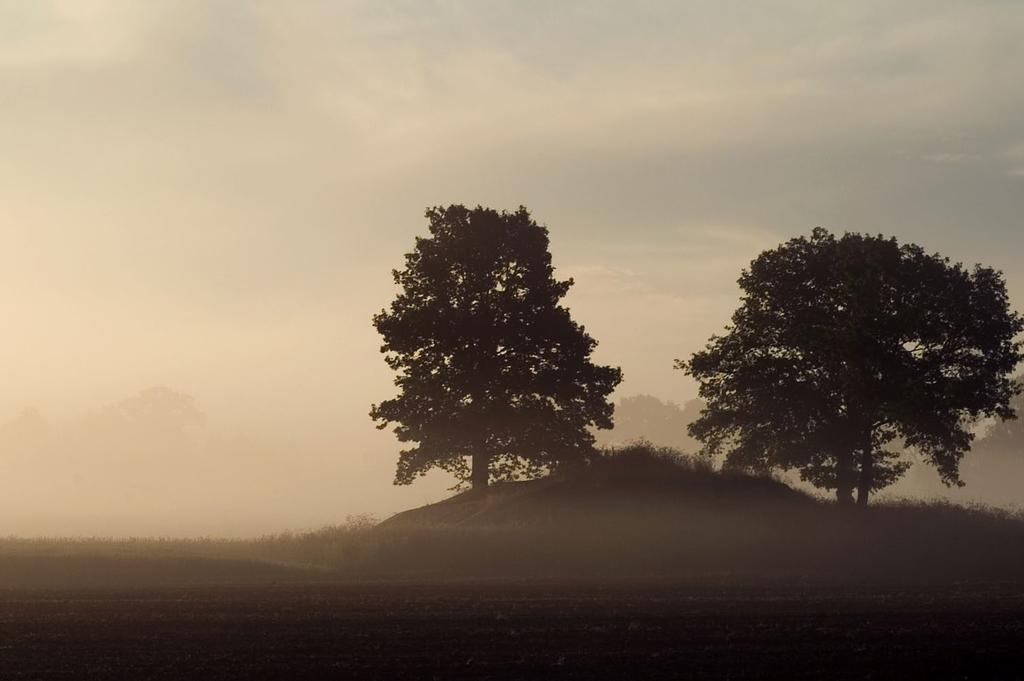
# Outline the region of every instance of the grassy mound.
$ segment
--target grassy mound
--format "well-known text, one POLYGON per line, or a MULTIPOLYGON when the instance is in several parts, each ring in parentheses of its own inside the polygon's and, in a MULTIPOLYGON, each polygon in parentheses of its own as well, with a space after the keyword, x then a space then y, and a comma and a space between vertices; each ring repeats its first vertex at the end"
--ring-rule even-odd
POLYGON ((884 504, 865 509, 845 508, 805 495, 772 478, 717 471, 699 461, 641 444, 609 453, 575 475, 499 485, 487 490, 465 492, 445 501, 399 514, 378 525, 364 539, 363 564, 351 563, 347 568, 412 576, 452 576, 645 577, 689 580, 766 581, 880 581, 898 583, 969 581, 1024 581, 1024 518, 990 509, 971 509, 945 504, 884 504))
POLYGON ((434 504, 396 514, 379 525, 382 530, 452 527, 465 528, 529 527, 542 529, 546 526, 604 523, 622 517, 638 519, 685 508, 711 506, 724 511, 766 507, 804 506, 815 503, 813 499, 770 477, 716 471, 700 459, 688 457, 668 448, 657 448, 641 443, 620 449, 609 450, 582 469, 570 475, 496 484, 485 490, 470 490, 434 504))

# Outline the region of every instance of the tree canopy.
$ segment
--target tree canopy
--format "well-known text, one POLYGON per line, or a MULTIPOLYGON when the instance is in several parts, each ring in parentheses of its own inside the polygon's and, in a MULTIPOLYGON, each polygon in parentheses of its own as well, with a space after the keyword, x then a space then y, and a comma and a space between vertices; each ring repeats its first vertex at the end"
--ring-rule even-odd
POLYGON ((705 349, 676 364, 698 380, 706 408, 689 430, 711 454, 725 453, 727 465, 755 469, 798 469, 803 479, 836 492, 839 502, 850 502, 856 487, 859 503, 866 504, 870 493, 896 481, 908 467, 900 451, 915 448, 948 485, 960 485, 959 465, 973 438, 971 426, 983 417, 1014 418, 1011 400, 1022 388, 1010 376, 1023 357, 1017 336, 1024 328, 1020 315, 1010 310, 1003 274, 981 265, 972 269, 891 238, 851 233, 838 237, 819 227, 808 237, 799 237, 761 254, 739 278, 743 299, 724 335, 712 337, 705 349))
POLYGON ((548 229, 536 223, 524 207, 512 213, 455 205, 427 209, 430 237, 416 239, 414 250, 405 256, 405 267, 392 273, 400 291, 390 307, 372 319, 384 342, 381 349, 389 366, 395 371, 399 395, 372 407, 371 415, 381 429, 393 423, 399 441, 415 444, 400 453, 395 483, 407 484, 430 469, 441 468, 483 487, 492 479, 515 479, 582 460, 594 447, 590 428, 610 428, 613 408, 607 398, 621 380, 620 369, 596 364, 590 359, 596 343, 560 303, 574 281, 556 279, 550 259, 548 229))

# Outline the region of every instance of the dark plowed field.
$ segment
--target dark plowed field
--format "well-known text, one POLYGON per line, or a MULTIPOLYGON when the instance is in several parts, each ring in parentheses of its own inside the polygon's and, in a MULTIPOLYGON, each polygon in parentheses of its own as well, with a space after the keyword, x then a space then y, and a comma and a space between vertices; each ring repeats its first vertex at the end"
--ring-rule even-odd
POLYGON ((292 679, 297 678, 436 679, 633 679, 658 678, 755 679, 1024 679, 1024 595, 1011 589, 864 592, 728 590, 659 586, 507 584, 303 585, 107 591, 0 592, 0 679, 292 679))

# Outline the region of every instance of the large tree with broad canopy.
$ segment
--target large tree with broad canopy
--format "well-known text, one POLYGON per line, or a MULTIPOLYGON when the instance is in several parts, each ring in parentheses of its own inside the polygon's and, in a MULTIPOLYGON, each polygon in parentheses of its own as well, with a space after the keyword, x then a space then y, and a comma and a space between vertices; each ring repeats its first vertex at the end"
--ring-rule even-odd
POLYGON ((946 485, 961 485, 958 465, 974 439, 972 426, 983 418, 1014 419, 1011 400, 1022 388, 1010 377, 1022 359, 1019 337, 1024 323, 1010 308, 1003 274, 988 267, 967 268, 917 246, 878 236, 850 233, 838 237, 819 227, 808 237, 798 237, 760 255, 741 276, 742 301, 724 335, 712 337, 705 349, 676 364, 698 380, 706 408, 689 430, 711 454, 723 453, 727 465, 751 469, 795 469, 813 485, 835 491, 839 503, 852 503, 855 488, 858 504, 866 504, 870 493, 896 481, 908 467, 900 452, 915 448, 938 472, 946 485))
POLYGON ((399 441, 415 444, 400 453, 395 483, 407 484, 430 469, 439 467, 480 488, 493 479, 515 479, 583 461, 593 448, 592 428, 610 428, 613 408, 607 398, 621 379, 620 369, 595 364, 590 358, 596 344, 560 302, 574 282, 554 277, 547 228, 536 223, 524 207, 512 212, 453 205, 428 209, 430 237, 417 238, 414 250, 405 256, 405 267, 392 273, 400 291, 390 307, 374 317, 373 324, 384 339, 382 349, 389 366, 397 372, 398 396, 371 407, 371 416, 381 429, 393 423, 399 441))

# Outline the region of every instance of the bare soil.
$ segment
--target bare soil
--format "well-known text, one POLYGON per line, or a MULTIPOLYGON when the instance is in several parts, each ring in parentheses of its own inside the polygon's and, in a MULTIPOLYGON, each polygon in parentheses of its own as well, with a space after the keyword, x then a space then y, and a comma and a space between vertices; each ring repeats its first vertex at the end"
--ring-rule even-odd
POLYGON ((1014 587, 965 587, 890 591, 788 587, 783 589, 676 586, 668 584, 572 584, 549 582, 469 583, 332 583, 108 589, 0 591, 0 679, 601 679, 1024 679, 1024 592, 1014 587))

